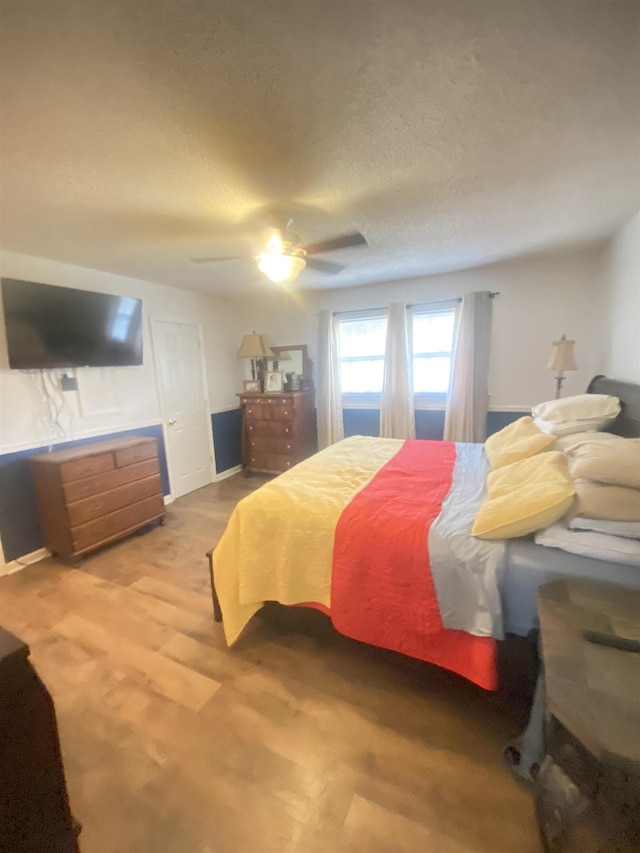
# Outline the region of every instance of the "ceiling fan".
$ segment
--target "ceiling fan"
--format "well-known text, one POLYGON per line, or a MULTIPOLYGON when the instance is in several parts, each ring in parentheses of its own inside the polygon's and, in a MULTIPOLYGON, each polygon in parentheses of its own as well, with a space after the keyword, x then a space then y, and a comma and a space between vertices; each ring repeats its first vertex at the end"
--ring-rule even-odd
POLYGON ((273 228, 262 252, 256 255, 192 258, 193 263, 208 263, 252 258, 258 262, 258 268, 268 276, 272 281, 285 284, 295 280, 306 266, 332 276, 345 269, 345 265, 317 258, 312 256, 325 252, 334 251, 359 245, 368 245, 366 238, 357 230, 313 244, 301 245, 299 236, 291 231, 292 220, 288 220, 285 229, 273 228))

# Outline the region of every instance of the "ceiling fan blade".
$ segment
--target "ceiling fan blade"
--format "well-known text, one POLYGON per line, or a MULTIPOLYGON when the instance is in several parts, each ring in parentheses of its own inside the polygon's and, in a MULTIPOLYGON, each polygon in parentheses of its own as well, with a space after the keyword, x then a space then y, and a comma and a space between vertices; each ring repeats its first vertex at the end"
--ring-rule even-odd
POLYGON ((202 263, 209 263, 221 261, 227 261, 244 259, 255 260, 250 256, 218 256, 216 257, 190 258, 192 262, 197 264, 202 263))
POLYGON ((307 254, 315 254, 323 252, 332 251, 359 245, 368 245, 366 238, 360 232, 356 231, 333 238, 304 246, 303 247, 307 254))
POLYGON ((345 265, 316 258, 308 257, 306 260, 306 266, 327 274, 334 275, 340 272, 346 268, 345 265))

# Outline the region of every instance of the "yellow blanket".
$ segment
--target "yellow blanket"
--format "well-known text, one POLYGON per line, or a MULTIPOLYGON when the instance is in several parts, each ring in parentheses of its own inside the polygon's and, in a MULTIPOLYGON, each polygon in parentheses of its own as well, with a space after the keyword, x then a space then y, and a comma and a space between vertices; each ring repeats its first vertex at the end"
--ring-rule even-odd
POLYGON ((234 643, 249 620, 268 599, 288 605, 314 601, 330 608, 331 575, 334 532, 341 513, 349 502, 398 451, 404 442, 400 440, 356 436, 344 440, 320 452, 264 485, 239 502, 213 555, 215 584, 222 612, 225 635, 229 646, 234 643))

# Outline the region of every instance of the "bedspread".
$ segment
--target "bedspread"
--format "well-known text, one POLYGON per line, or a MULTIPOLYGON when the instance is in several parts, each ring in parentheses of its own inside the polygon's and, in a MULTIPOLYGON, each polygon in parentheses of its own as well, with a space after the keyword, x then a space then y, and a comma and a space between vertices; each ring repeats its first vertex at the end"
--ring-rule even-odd
POLYGON ((214 574, 227 642, 230 646, 266 599, 286 604, 312 604, 327 612, 339 631, 362 641, 399 651, 450 669, 489 689, 495 687, 495 641, 489 637, 479 637, 443 628, 430 569, 427 542, 428 531, 450 489, 456 454, 455 444, 353 437, 330 447, 265 485, 239 502, 214 553, 214 574))

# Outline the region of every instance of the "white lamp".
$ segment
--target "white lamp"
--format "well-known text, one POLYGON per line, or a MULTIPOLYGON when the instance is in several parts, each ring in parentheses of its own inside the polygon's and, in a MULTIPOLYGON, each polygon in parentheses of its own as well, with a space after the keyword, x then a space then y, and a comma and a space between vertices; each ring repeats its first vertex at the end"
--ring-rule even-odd
POLYGON ((262 387, 264 376, 264 358, 273 357, 274 353, 266 342, 264 334, 256 334, 254 330, 253 333, 244 336, 239 350, 237 354, 237 358, 250 358, 252 379, 256 380, 256 368, 257 370, 257 377, 262 387))
POLYGON ((306 265, 306 252, 300 247, 294 246, 289 243, 284 243, 278 234, 273 234, 267 244, 266 249, 258 258, 258 268, 263 272, 273 281, 277 283, 289 283, 296 279, 306 265))
POLYGON ((556 399, 560 397, 562 384, 565 378, 562 372, 577 370, 573 349, 575 342, 574 340, 567 340, 564 333, 560 339, 552 343, 552 351, 548 362, 546 366, 547 369, 558 371, 555 378, 556 382, 556 399))

